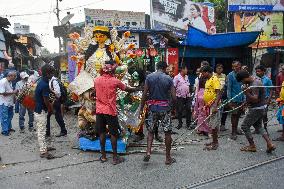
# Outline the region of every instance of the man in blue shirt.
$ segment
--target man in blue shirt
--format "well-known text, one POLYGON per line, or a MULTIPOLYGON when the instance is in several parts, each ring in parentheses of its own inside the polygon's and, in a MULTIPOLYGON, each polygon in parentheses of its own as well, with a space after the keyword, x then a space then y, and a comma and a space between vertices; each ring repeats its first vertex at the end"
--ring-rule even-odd
MULTIPOLYGON (((259 65, 254 69, 256 70, 256 74, 261 80, 264 86, 272 86, 272 81, 265 75, 266 69, 263 65, 259 65)), ((270 103, 272 96, 273 92, 272 88, 265 88, 265 98, 266 106, 264 115, 263 120, 264 127, 267 128, 267 124, 268 120, 267 115, 268 107, 270 103)), ((258 133, 258 131, 255 132, 258 133)))
POLYGON ((48 152, 48 151, 55 150, 54 148, 48 148, 46 144, 45 137, 45 132, 47 117, 47 112, 52 113, 53 112, 51 103, 49 101, 49 96, 50 92, 49 85, 49 79, 51 79, 53 75, 53 67, 47 64, 45 64, 41 69, 42 73, 42 77, 37 84, 35 91, 35 99, 36 103, 34 115, 35 121, 37 128, 38 141, 40 149, 40 157, 42 158, 53 159, 54 157, 53 155, 48 152))
POLYGON ((145 124, 147 128, 148 132, 147 143, 147 151, 143 161, 147 163, 150 159, 151 153, 151 148, 154 136, 154 132, 159 127, 163 128, 165 135, 166 155, 166 159, 165 164, 170 165, 176 161, 174 158, 172 158, 170 153, 172 140, 171 135, 172 127, 170 102, 171 96, 174 103, 176 100, 176 96, 173 81, 169 76, 165 74, 167 66, 166 62, 159 62, 157 65, 157 71, 147 76, 146 81, 144 86, 144 90, 142 98, 141 103, 140 115, 143 115, 144 110, 144 106, 147 99, 147 103, 149 110, 146 115, 145 124))
POLYGON ((232 133, 230 138, 233 140, 236 140, 237 138, 237 134, 241 134, 242 133, 238 132, 238 125, 240 116, 242 112, 242 108, 238 108, 239 107, 243 104, 244 100, 244 96, 243 94, 239 95, 242 91, 241 86, 242 85, 240 81, 239 83, 236 78, 236 74, 241 71, 241 63, 238 61, 233 61, 232 66, 233 71, 228 74, 227 79, 227 96, 228 100, 234 98, 229 105, 232 109, 237 108, 237 109, 231 113, 231 119, 232 129, 232 133))

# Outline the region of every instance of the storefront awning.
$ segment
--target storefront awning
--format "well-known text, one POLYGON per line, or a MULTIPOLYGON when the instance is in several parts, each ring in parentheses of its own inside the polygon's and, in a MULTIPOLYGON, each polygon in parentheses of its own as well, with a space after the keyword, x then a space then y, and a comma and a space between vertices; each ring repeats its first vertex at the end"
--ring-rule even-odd
POLYGON ((189 29, 186 38, 182 43, 182 45, 194 46, 198 47, 211 48, 213 49, 230 47, 241 46, 247 46, 255 42, 259 36, 260 32, 241 32, 213 34, 213 35, 209 34, 191 26, 189 26, 189 29))

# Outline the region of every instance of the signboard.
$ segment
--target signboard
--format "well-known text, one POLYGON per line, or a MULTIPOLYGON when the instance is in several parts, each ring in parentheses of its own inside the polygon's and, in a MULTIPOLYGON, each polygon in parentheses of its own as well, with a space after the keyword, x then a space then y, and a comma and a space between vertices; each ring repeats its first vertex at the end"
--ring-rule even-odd
POLYGON ((167 58, 166 58, 168 65, 172 65, 172 69, 173 67, 172 72, 175 74, 173 75, 177 75, 179 71, 178 67, 179 65, 179 59, 178 48, 168 48, 166 54, 167 58))
POLYGON ((158 29, 163 29, 173 31, 177 36, 181 37, 185 36, 189 24, 201 30, 212 34, 216 33, 215 20, 215 16, 213 4, 209 3, 197 3, 187 0, 151 0, 151 9, 152 27, 158 29))
POLYGON ((235 13, 234 16, 234 24, 235 30, 236 32, 247 31, 262 31, 261 35, 259 39, 262 43, 259 43, 259 48, 268 47, 272 47, 284 44, 280 41, 283 39, 283 14, 281 13, 263 12, 243 12, 241 13, 235 13))
POLYGON ((284 1, 282 0, 228 0, 228 10, 232 12, 247 11, 253 11, 257 12, 264 11, 284 11, 284 1))
POLYGON ((88 26, 92 27, 96 25, 121 28, 144 29, 145 27, 145 13, 143 12, 122 11, 111 10, 93 9, 92 9, 84 9, 85 13, 85 25, 88 26))
POLYGON ((139 34, 138 33, 134 33, 133 35, 132 33, 125 43, 125 47, 127 48, 129 44, 135 44, 135 47, 133 48, 139 48, 139 34))

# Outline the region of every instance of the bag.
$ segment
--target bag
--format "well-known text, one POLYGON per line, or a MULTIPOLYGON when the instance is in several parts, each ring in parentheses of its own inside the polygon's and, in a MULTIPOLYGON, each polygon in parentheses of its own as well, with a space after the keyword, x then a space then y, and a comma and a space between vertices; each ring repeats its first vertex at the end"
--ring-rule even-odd
POLYGON ((63 104, 67 101, 68 95, 67 90, 63 83, 59 80, 58 79, 54 79, 52 82, 52 88, 54 89, 53 85, 53 81, 56 80, 58 82, 60 89, 61 97, 60 95, 59 101, 62 105, 63 104))

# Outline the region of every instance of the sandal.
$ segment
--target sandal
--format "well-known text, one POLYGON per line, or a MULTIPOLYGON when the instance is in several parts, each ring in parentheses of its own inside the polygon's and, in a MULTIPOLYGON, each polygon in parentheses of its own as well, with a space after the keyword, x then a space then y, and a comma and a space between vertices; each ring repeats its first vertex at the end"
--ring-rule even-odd
POLYGON ((47 151, 53 151, 57 149, 53 147, 47 147, 47 151))
POLYGON ((107 162, 109 160, 107 158, 103 158, 102 155, 99 159, 100 162, 103 163, 107 162))
POLYGON ((210 151, 213 150, 217 150, 219 146, 220 145, 212 143, 211 145, 205 147, 204 150, 210 151))
POLYGON ((125 158, 121 157, 117 156, 119 157, 114 158, 112 163, 113 165, 117 165, 124 162, 125 160, 125 158))
POLYGON ((276 151, 276 149, 275 145, 271 144, 273 145, 267 146, 267 150, 265 151, 268 153, 272 153, 275 149, 276 151))
POLYGON ((279 137, 275 139, 272 140, 274 141, 279 141, 283 142, 284 141, 284 137, 282 136, 280 137, 279 137))
POLYGON ((145 155, 143 161, 145 162, 149 162, 151 156, 149 155, 145 155))
POLYGON ((245 146, 239 149, 242 151, 247 152, 256 152, 257 151, 255 146, 245 146))
POLYGON ((206 143, 203 145, 208 146, 210 146, 215 143, 211 142, 208 142, 210 143, 206 143))
POLYGON ((171 158, 170 161, 166 161, 165 164, 168 165, 173 165, 171 164, 176 163, 176 159, 175 158, 171 158))

